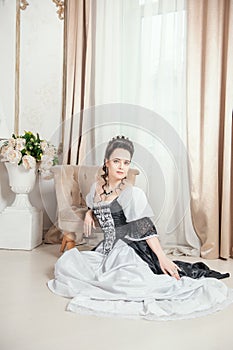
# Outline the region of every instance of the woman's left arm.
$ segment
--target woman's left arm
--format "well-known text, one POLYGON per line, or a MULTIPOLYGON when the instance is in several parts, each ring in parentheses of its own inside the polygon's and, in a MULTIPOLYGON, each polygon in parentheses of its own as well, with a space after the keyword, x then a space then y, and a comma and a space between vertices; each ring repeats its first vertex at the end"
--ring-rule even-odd
POLYGON ((150 237, 152 238, 148 238, 146 241, 149 246, 156 255, 158 258, 160 265, 161 268, 164 273, 164 274, 168 274, 174 277, 178 280, 180 279, 179 272, 178 274, 179 267, 167 257, 163 250, 157 237, 150 237))

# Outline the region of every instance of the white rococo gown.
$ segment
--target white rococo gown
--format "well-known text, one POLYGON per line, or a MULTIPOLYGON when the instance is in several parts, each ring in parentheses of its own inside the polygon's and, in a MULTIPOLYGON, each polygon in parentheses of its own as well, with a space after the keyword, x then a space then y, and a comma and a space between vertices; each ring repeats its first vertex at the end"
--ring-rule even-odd
POLYGON ((206 315, 224 308, 233 302, 233 290, 229 289, 224 283, 215 278, 209 277, 191 278, 183 275, 179 281, 168 275, 156 273, 141 256, 137 254, 134 248, 129 243, 147 245, 146 238, 158 235, 155 229, 148 220, 153 214, 143 191, 136 187, 127 187, 113 202, 102 202, 94 203, 95 184, 93 185, 86 199, 88 205, 93 211, 104 233, 104 239, 94 251, 80 251, 76 248, 66 251, 57 261, 55 267, 55 278, 48 282, 49 289, 60 296, 67 297, 71 299, 67 306, 67 310, 75 312, 93 314, 101 316, 117 316, 131 318, 138 318, 150 320, 166 320, 191 318, 206 315))

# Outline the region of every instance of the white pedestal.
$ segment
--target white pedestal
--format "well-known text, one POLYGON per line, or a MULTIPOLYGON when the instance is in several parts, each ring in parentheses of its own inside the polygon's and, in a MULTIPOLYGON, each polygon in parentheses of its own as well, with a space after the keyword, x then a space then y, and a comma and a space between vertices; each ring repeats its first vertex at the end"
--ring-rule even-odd
POLYGON ((12 207, 6 207, 3 212, 0 213, 0 249, 12 249, 31 250, 42 243, 43 227, 43 219, 42 212, 34 207, 21 209, 12 207))

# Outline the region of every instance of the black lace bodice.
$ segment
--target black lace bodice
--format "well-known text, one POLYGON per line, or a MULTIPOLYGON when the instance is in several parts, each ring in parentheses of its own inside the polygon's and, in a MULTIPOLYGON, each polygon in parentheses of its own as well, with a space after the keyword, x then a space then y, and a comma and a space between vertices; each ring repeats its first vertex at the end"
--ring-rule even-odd
POLYGON ((108 254, 113 247, 114 243, 119 239, 134 241, 144 240, 152 236, 157 236, 157 232, 155 227, 151 219, 147 217, 143 218, 133 221, 127 223, 125 215, 123 210, 116 198, 111 203, 103 202, 97 203, 94 205, 93 212, 97 219, 104 233, 103 248, 104 253, 108 254))

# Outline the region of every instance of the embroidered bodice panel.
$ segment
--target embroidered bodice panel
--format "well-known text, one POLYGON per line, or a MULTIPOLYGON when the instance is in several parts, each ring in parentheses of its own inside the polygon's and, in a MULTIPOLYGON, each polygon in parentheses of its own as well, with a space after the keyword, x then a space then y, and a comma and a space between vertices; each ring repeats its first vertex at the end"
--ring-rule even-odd
POLYGON ((97 219, 102 230, 104 234, 103 247, 103 253, 108 254, 113 247, 116 240, 121 239, 126 241, 130 240, 135 241, 144 240, 150 237, 157 236, 157 232, 155 227, 151 219, 147 217, 133 221, 128 223, 127 224, 123 209, 115 198, 111 203, 103 202, 95 203, 93 208, 93 212, 97 219))
POLYGON ((108 254, 111 250, 113 246, 116 239, 116 230, 110 207, 109 205, 99 204, 99 205, 93 208, 94 215, 95 215, 104 234, 103 248, 103 252, 104 254, 108 254))

